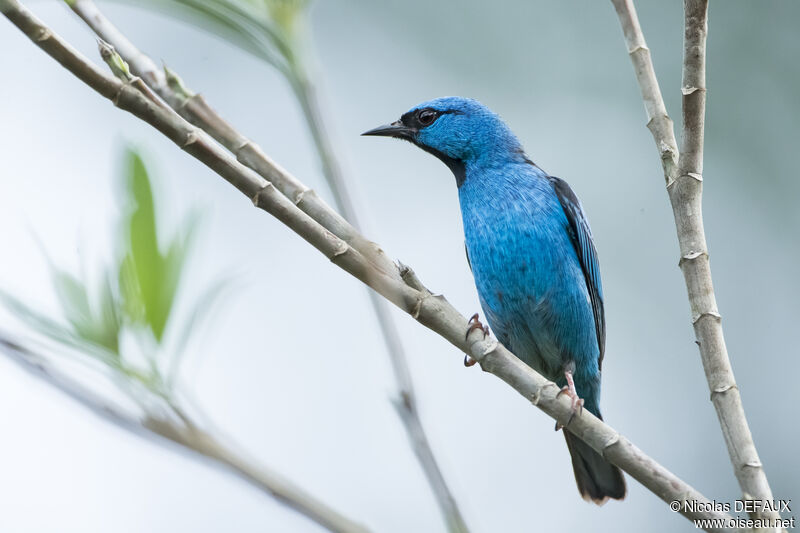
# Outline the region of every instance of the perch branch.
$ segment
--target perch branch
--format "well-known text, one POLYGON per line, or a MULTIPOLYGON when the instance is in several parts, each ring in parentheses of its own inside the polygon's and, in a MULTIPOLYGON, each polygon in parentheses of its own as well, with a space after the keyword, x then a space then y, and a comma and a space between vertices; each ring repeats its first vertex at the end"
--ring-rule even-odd
MULTIPOLYGON (((585 410, 573 417, 571 401, 565 396, 558 396, 559 388, 517 358, 497 341, 475 331, 465 338, 468 322, 444 297, 429 293, 407 267, 391 275, 379 270, 356 249, 321 226, 276 189, 274 185, 237 162, 203 133, 175 114, 159 106, 130 84, 107 75, 73 49, 15 0, 0 0, 0 11, 38 46, 88 85, 121 108, 150 124, 188 153, 228 181, 254 202, 256 206, 270 213, 317 249, 338 266, 366 284, 418 321, 479 362, 483 369, 503 380, 525 398, 580 438, 608 460, 627 472, 664 501, 697 501, 699 506, 681 506, 680 513, 690 519, 718 519, 727 525, 732 516, 715 510, 711 501, 645 454, 615 430, 585 410)), ((732 531, 731 527, 707 527, 707 531, 732 531)))
MULTIPOLYGON (((706 98, 705 69, 708 0, 685 0, 684 50, 682 92, 683 121, 682 146, 679 154, 672 123, 667 114, 651 60, 632 0, 612 0, 618 14, 645 105, 649 127, 660 153, 667 189, 676 225, 681 257, 679 264, 684 276, 691 308, 693 325, 713 404, 719 420, 734 470, 745 499, 772 500, 772 494, 746 419, 725 344, 720 316, 714 293, 702 217, 703 149, 705 102, 706 98)), ((779 518, 778 512, 768 511, 762 514, 752 513, 751 518, 779 518)))
POLYGON ((12 340, 0 332, 0 350, 23 369, 44 380, 103 419, 135 434, 161 444, 168 440, 224 465, 236 474, 284 504, 309 518, 332 532, 343 533, 368 533, 367 529, 345 517, 279 474, 257 463, 231 447, 222 443, 220 439, 203 429, 175 405, 170 404, 163 414, 147 413, 137 414, 112 403, 50 363, 48 358, 12 340), (165 416, 169 412, 176 416, 165 416))
MULTIPOLYGON (((373 243, 363 238, 358 231, 357 213, 323 127, 323 120, 307 74, 294 62, 291 68, 298 70, 293 88, 306 116, 336 203, 343 212, 342 218, 313 192, 269 159, 257 145, 238 132, 209 105, 203 96, 186 88, 179 76, 168 68, 159 69, 153 60, 138 49, 102 12, 92 0, 70 0, 67 4, 99 37, 113 45, 119 54, 129 65, 132 72, 139 77, 171 107, 188 121, 206 132, 235 155, 239 161, 273 183, 279 191, 292 200, 301 199, 297 205, 316 221, 368 257, 388 273, 394 273, 396 269, 389 258, 373 243)), ((467 533, 469 529, 439 467, 421 421, 412 379, 402 341, 387 304, 376 292, 367 291, 382 333, 393 370, 398 391, 393 403, 404 426, 411 445, 427 478, 451 533, 467 533)))

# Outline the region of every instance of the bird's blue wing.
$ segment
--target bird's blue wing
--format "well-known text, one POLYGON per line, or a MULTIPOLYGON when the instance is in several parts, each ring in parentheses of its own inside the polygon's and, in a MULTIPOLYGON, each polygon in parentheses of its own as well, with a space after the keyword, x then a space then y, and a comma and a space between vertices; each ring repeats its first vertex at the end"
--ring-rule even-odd
POLYGON ((591 301, 595 322, 599 351, 598 367, 601 367, 604 355, 605 335, 605 326, 603 296, 597 253, 593 241, 591 230, 584 214, 579 200, 567 183, 562 179, 552 176, 547 176, 555 191, 569 224, 571 239, 582 267, 591 301))

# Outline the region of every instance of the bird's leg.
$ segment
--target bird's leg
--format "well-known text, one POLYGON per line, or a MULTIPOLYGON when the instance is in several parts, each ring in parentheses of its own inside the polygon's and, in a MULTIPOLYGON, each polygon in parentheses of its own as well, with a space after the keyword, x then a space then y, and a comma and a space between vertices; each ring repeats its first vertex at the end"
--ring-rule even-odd
MULTIPOLYGON (((571 370, 565 370, 564 373, 568 384, 565 386, 557 393, 556 398, 560 397, 561 394, 566 394, 571 398, 572 404, 572 412, 566 426, 570 423, 575 414, 582 411, 584 403, 584 400, 578 396, 574 383, 572 372, 571 370)), ((556 432, 563 427, 558 421, 556 424, 556 432)))
MULTIPOLYGON (((479 314, 475 313, 468 321, 469 326, 466 332, 465 337, 465 341, 469 336, 472 331, 477 329, 482 330, 484 334, 484 338, 489 335, 489 330, 488 326, 483 325, 479 319, 479 314)), ((465 355, 464 362, 464 367, 470 367, 474 365, 477 361, 469 356, 470 355, 465 355)))

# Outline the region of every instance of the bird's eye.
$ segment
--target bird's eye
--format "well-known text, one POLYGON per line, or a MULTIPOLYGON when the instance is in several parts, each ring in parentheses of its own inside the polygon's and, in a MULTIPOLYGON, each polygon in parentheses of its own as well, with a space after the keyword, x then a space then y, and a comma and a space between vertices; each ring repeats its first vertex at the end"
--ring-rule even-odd
POLYGON ((423 109, 418 112, 417 117, 419 121, 423 126, 427 126, 433 123, 438 116, 438 112, 432 109, 423 109))

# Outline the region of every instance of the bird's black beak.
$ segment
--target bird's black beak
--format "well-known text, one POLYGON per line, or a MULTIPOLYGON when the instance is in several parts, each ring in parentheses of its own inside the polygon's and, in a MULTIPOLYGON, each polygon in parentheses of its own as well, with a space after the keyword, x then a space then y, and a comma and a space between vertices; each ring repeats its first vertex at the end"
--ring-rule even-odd
POLYGON ((410 140, 413 135, 414 131, 399 120, 389 124, 383 125, 367 131, 361 134, 363 136, 381 136, 392 137, 410 140))

